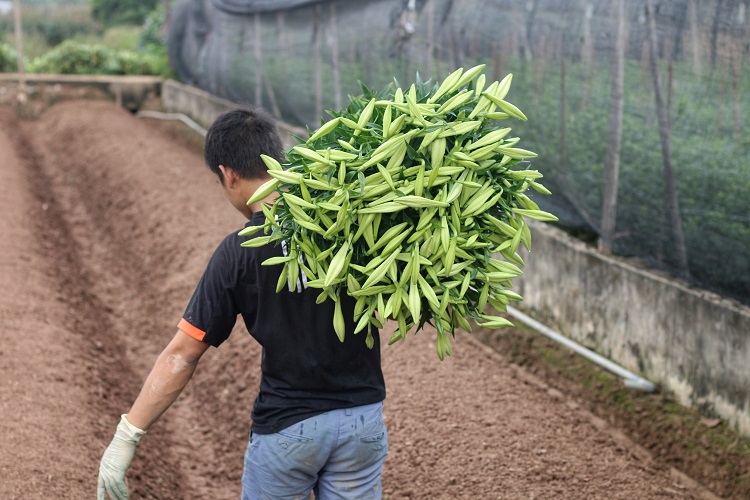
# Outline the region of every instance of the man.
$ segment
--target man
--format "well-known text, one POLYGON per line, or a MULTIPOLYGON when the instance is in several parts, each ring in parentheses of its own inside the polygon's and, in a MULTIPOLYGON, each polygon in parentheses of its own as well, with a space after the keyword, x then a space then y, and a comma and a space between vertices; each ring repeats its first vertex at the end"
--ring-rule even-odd
MULTIPOLYGON (((252 410, 252 422, 242 481, 242 500, 308 498, 312 490, 318 499, 381 498, 381 471, 387 452, 387 436, 381 411, 385 390, 381 368, 378 333, 374 331, 375 347, 369 350, 365 344, 366 332, 353 336, 353 299, 342 293, 347 342, 340 342, 332 329, 334 304, 330 300, 317 305, 318 290, 306 288, 304 279, 276 294, 275 290, 282 266, 260 266, 265 259, 285 253, 285 245, 244 248, 239 244, 246 239, 234 233, 226 237, 214 253, 188 305, 174 338, 159 356, 130 411, 122 416, 115 435, 101 460, 98 484, 98 498, 128 498, 125 476, 141 436, 177 398, 190 379, 203 353, 211 346, 217 347, 229 336, 239 313, 251 334, 263 347, 260 389, 252 410)), ((245 203, 269 177, 260 154, 282 159, 282 147, 272 119, 258 110, 238 108, 220 115, 206 134, 205 159, 209 168, 216 174, 230 203, 249 219, 248 226, 265 222, 260 204, 272 202, 276 194, 249 206, 245 203)))

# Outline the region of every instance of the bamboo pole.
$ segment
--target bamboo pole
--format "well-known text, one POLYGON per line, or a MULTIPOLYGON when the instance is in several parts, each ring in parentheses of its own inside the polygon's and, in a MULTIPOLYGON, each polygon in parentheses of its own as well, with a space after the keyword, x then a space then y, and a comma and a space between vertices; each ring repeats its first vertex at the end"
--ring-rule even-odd
POLYGON ((599 250, 605 253, 611 253, 614 233, 616 226, 617 200, 618 195, 620 154, 624 98, 624 64, 626 31, 625 22, 625 11, 624 0, 617 0, 616 9, 616 23, 615 50, 612 67, 610 101, 610 109, 608 142, 601 225, 601 232, 599 242, 599 250))
POLYGON ((671 129, 661 91, 661 80, 657 65, 657 40, 655 16, 653 5, 653 0, 646 0, 648 19, 649 42, 650 64, 655 95, 660 138, 662 150, 665 185, 668 194, 670 215, 679 274, 684 278, 689 278, 689 271, 685 241, 680 212, 679 203, 674 174, 671 162, 671 129))

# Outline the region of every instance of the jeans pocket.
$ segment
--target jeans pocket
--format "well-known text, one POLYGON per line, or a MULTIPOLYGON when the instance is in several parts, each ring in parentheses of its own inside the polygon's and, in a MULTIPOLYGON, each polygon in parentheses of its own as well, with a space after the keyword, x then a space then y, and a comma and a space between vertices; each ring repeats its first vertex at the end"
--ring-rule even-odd
POLYGON ((379 432, 372 434, 360 437, 360 442, 366 446, 370 449, 375 452, 387 452, 388 441, 387 438, 387 433, 384 429, 379 432))
POLYGON ((305 444, 313 441, 314 439, 311 437, 306 436, 284 431, 281 431, 277 433, 276 432, 277 442, 281 442, 296 443, 305 444))
POLYGON ((275 444, 280 452, 290 457, 294 456, 302 459, 310 455, 315 453, 315 432, 311 426, 304 423, 299 423, 291 426, 278 432, 273 435, 275 444))

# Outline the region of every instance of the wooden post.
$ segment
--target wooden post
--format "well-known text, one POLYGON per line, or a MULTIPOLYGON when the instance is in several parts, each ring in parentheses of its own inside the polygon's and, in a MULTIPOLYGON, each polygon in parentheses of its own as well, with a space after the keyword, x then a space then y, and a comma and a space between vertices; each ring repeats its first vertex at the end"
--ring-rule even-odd
POLYGON ((583 38, 581 59, 584 67, 587 68, 591 65, 593 58, 593 39, 591 31, 591 20, 593 16, 593 5, 590 1, 586 1, 584 5, 584 10, 582 34, 583 38))
POLYGON ((163 22, 162 29, 162 34, 165 35, 168 31, 168 27, 170 12, 170 0, 162 0, 163 22))
POLYGON ((262 96, 262 89, 263 85, 262 80, 262 73, 261 69, 262 65, 262 36, 261 29, 260 14, 256 13, 254 16, 254 36, 253 51, 255 62, 255 94, 254 103, 256 107, 263 107, 262 96))
POLYGON ((261 16, 260 12, 254 15, 254 27, 255 33, 254 52, 256 67, 256 106, 262 107, 262 91, 264 86, 271 105, 271 110, 274 116, 281 119, 281 113, 275 96, 275 92, 264 69, 262 50, 262 36, 261 31, 262 29, 261 16))
POLYGON ((531 34, 536 13, 538 0, 527 0, 526 9, 528 13, 525 24, 524 31, 524 42, 523 40, 525 60, 530 63, 533 59, 533 47, 531 34))
POLYGON ((426 58, 426 63, 425 67, 426 77, 430 78, 434 81, 438 81, 439 75, 433 75, 433 61, 435 48, 434 33, 434 18, 435 0, 427 0, 426 8, 427 23, 426 58))
POLYGON ((700 39, 700 34, 698 26, 697 7, 696 0, 690 0, 688 6, 688 10, 690 29, 691 48, 694 74, 700 77, 702 74, 702 59, 700 39))
POLYGON ((498 42, 492 42, 493 73, 492 77, 494 81, 498 81, 501 79, 502 69, 502 63, 500 47, 498 42))
POLYGON ((718 95, 718 102, 716 108, 716 134, 721 137, 723 126, 723 112, 725 97, 725 70, 723 62, 723 58, 719 58, 718 67, 719 90, 718 95))
POLYGON ((277 29, 277 37, 280 50, 280 56, 277 62, 282 73, 284 73, 286 68, 287 60, 289 57, 289 50, 287 32, 285 22, 285 16, 284 11, 281 10, 276 13, 277 29))
POLYGON ((619 168, 624 96, 624 68, 626 29, 625 24, 625 11, 624 0, 617 0, 616 9, 615 53, 613 55, 611 82, 610 107, 608 142, 602 212, 601 231, 599 242, 599 250, 605 253, 611 253, 613 240, 616 224, 617 200, 619 183, 619 168))
POLYGON ((315 5, 314 31, 313 58, 312 57, 314 80, 314 109, 316 124, 323 115, 322 78, 322 8, 320 3, 315 5))
MULTIPOLYGON (((595 71, 595 60, 594 56, 595 48, 595 39, 591 32, 591 23, 593 18, 594 8, 592 1, 585 0, 584 4, 583 29, 583 44, 581 51, 582 66, 585 83, 582 93, 581 109, 585 112, 588 108, 591 96, 595 71)), ((611 13, 615 13, 617 3, 612 1, 611 13)))
POLYGON ((649 45, 648 40, 644 40, 642 45, 641 58, 641 81, 640 79, 641 95, 647 98, 642 99, 643 105, 643 109, 642 113, 646 116, 646 128, 649 128, 651 124, 651 108, 650 104, 651 86, 648 81, 650 79, 649 52, 649 45))
POLYGON ((717 60, 718 54, 718 42, 720 22, 720 17, 722 6, 722 2, 717 0, 711 30, 711 62, 712 68, 715 68, 717 60))
POLYGON ((741 56, 737 56, 734 52, 731 57, 732 73, 733 104, 734 130, 737 143, 741 141, 740 113, 739 94, 740 80, 739 61, 741 56))
POLYGON ((737 143, 741 142, 742 137, 741 130, 741 122, 739 98, 740 88, 742 54, 743 50, 743 45, 747 37, 745 25, 746 6, 743 2, 739 7, 737 18, 737 26, 733 31, 731 47, 732 80, 733 96, 733 111, 735 136, 737 143))
POLYGON ((544 75, 545 65, 546 39, 544 35, 541 35, 538 43, 536 47, 536 54, 534 55, 535 63, 532 73, 534 80, 532 84, 534 102, 537 106, 544 93, 544 75))
POLYGON ((21 5, 20 0, 14 0, 13 10, 14 10, 15 37, 17 53, 17 64, 19 77, 18 81, 17 98, 18 102, 23 103, 27 100, 27 94, 25 76, 25 71, 23 59, 24 52, 23 47, 23 36, 21 12, 21 5))
POLYGON ((561 57, 560 90, 560 133, 559 156, 559 169, 564 187, 567 187, 566 147, 566 80, 565 39, 564 33, 561 37, 560 49, 561 57))
POLYGON ((329 23, 331 44, 332 73, 334 97, 334 107, 338 112, 342 107, 342 101, 340 77, 340 63, 338 39, 338 31, 336 11, 336 3, 332 1, 329 5, 330 11, 329 23))
POLYGON ((653 0, 646 0, 648 19, 650 65, 656 101, 657 115, 659 123, 659 129, 663 160, 665 185, 668 194, 671 224, 674 237, 675 251, 677 255, 678 269, 681 276, 685 278, 689 277, 689 271, 685 241, 680 212, 679 203, 674 175, 671 162, 671 147, 670 140, 671 132, 665 104, 662 97, 660 76, 657 64, 657 40, 655 16, 653 5, 653 0))

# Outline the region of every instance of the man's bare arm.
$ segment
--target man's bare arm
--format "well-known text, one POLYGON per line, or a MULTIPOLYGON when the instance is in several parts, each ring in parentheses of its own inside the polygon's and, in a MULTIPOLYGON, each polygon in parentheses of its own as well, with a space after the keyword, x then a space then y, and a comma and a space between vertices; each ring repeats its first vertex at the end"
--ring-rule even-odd
POLYGON ((127 417, 128 421, 135 426, 144 430, 148 429, 178 397, 191 378, 199 360, 208 348, 208 344, 197 340, 178 330, 175 336, 162 352, 156 361, 127 417))
POLYGON ((106 495, 113 499, 124 500, 130 498, 125 480, 125 476, 132 460, 138 443, 145 430, 151 426, 178 397, 192 376, 198 362, 209 346, 193 338, 179 330, 170 343, 162 352, 155 363, 140 393, 128 414, 122 416, 112 441, 106 450, 101 460, 97 487, 97 500, 104 500, 106 495))

